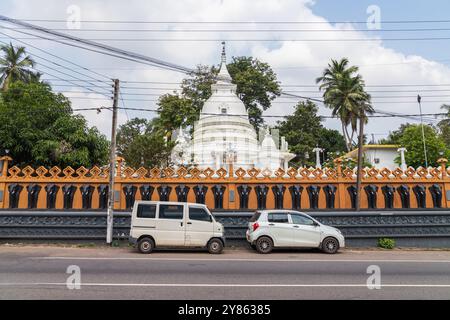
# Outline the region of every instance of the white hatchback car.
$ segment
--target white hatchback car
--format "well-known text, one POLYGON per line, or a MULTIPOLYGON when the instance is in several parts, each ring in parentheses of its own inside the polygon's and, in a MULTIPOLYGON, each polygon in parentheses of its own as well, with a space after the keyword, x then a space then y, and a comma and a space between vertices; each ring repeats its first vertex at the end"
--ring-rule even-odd
POLYGON ((246 237, 251 246, 260 253, 270 253, 274 247, 280 247, 319 248, 326 253, 336 253, 341 248, 345 247, 345 240, 341 231, 333 227, 324 225, 308 215, 302 212, 286 210, 263 210, 255 212, 249 222, 246 237))

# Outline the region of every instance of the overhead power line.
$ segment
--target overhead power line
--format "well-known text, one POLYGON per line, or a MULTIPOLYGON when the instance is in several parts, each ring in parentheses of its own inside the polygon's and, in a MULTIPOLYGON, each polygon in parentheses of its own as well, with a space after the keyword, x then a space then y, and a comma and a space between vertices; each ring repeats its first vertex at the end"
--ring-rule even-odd
MULTIPOLYGON (((360 24, 367 24, 367 21, 291 21, 254 21, 250 20, 246 21, 217 21, 219 20, 211 21, 178 21, 168 20, 164 21, 144 20, 80 20, 81 23, 88 23, 133 24, 245 24, 243 25, 252 24, 337 24, 341 23, 360 24)), ((446 19, 425 20, 415 19, 408 20, 383 20, 383 24, 399 24, 422 23, 450 23, 450 20, 446 19)), ((67 23, 67 20, 61 19, 17 19, 19 20, 31 22, 39 22, 62 23, 67 23)))
MULTIPOLYGON (((143 28, 135 29, 124 29, 84 28, 77 29, 75 28, 48 28, 48 30, 55 31, 80 32, 127 32, 160 33, 176 33, 178 32, 195 33, 232 32, 246 33, 269 32, 285 32, 289 33, 294 32, 310 33, 334 32, 332 33, 349 32, 412 32, 449 31, 450 28, 420 28, 398 29, 388 29, 384 28, 380 29, 211 29, 209 26, 208 29, 141 29, 143 28)), ((29 30, 29 28, 15 28, 15 30, 29 30)))
MULTIPOLYGON (((182 66, 146 56, 129 51, 113 47, 103 44, 65 34, 56 31, 52 31, 42 27, 34 25, 18 20, 9 18, 0 14, 0 20, 16 25, 29 28, 42 33, 47 34, 79 43, 93 47, 108 51, 111 51, 119 54, 125 56, 141 61, 149 62, 155 64, 177 71, 186 73, 187 72, 191 72, 194 70, 182 66)), ((59 39, 46 38, 49 40, 55 41, 59 39)), ((59 42, 68 45, 63 41, 59 42)), ((17 32, 23 32, 22 30, 17 32)))
MULTIPOLYGON (((212 39, 198 38, 85 38, 84 41, 106 41, 111 42, 115 41, 120 42, 218 42, 222 41, 231 42, 362 42, 385 41, 441 41, 450 40, 450 37, 417 37, 413 38, 344 38, 336 39, 328 38, 330 39, 304 38, 226 38, 219 39, 217 38, 212 39)), ((17 38, 23 40, 49 40, 53 41, 64 40, 66 38, 58 36, 54 38, 43 37, 34 35, 33 37, 29 37, 17 38)), ((24 31, 14 30, 17 32, 25 33, 24 31)), ((177 70, 177 67, 172 69, 177 70)), ((62 41, 61 43, 66 43, 62 41)))

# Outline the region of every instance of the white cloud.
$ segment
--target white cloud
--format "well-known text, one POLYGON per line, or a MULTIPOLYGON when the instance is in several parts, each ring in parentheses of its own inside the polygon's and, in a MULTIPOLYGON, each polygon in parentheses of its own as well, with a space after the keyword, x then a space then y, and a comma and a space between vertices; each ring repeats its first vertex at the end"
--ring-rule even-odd
MULTIPOLYGON (((389 47, 390 43, 381 41, 341 42, 295 42, 291 41, 265 42, 240 41, 227 43, 228 55, 252 55, 271 64, 275 69, 282 84, 312 84, 331 58, 348 57, 352 64, 360 65, 360 71, 368 85, 379 84, 431 84, 450 83, 450 71, 447 66, 416 55, 406 55, 389 47)), ((314 13, 314 2, 305 0, 268 0, 250 1, 234 0, 140 1, 136 0, 122 1, 90 1, 64 1, 48 0, 44 1, 9 1, 12 9, 1 10, 6 15, 16 17, 65 19, 67 6, 73 4, 80 6, 82 19, 115 20, 184 21, 327 21, 314 13)), ((97 71, 122 80, 176 82, 184 76, 173 72, 157 70, 151 67, 41 41, 32 41, 34 45, 57 52, 62 56, 85 66, 110 69, 95 69, 97 71)), ((221 42, 174 42, 110 42, 111 45, 182 65, 193 67, 198 64, 218 64, 221 42)), ((157 34, 149 33, 102 33, 80 32, 76 34, 85 37, 142 37, 155 38, 170 37, 174 39, 199 37, 219 40, 229 38, 265 38, 280 37, 280 33, 270 31, 266 33, 234 33, 214 32, 198 34, 183 32, 157 34)), ((315 33, 284 33, 282 39, 302 38, 317 39, 368 38, 365 33, 354 30, 351 24, 323 24, 289 26, 293 28, 327 29, 331 32, 315 33)), ((394 93, 373 92, 375 109, 415 114, 418 110, 415 97, 416 92, 394 93), (378 103, 382 101, 405 101, 409 99, 410 103, 400 104, 378 103), (405 95, 411 98, 378 98, 376 97, 405 95)), ((371 119, 367 128, 368 133, 386 133, 397 128, 406 119, 371 119)), ((102 132, 110 133, 110 121, 107 111, 97 115, 93 111, 85 114, 90 124, 97 125, 102 132)), ((423 92, 423 111, 429 113, 439 112, 440 102, 427 103, 443 99, 425 97, 434 93, 423 92)), ((277 103, 266 113, 271 114, 285 114, 291 110, 293 104, 277 103)), ((130 101, 130 96, 124 96, 126 106, 145 107, 155 107, 154 101, 130 101)), ((177 25, 176 28, 244 28, 236 25, 177 25)), ((112 24, 94 25, 82 24, 82 28, 125 28, 130 26, 112 24)), ((284 26, 262 25, 254 24, 246 27, 279 29, 284 26)), ((305 96, 318 96, 319 92, 306 92, 317 88, 310 88, 297 94, 305 96)), ((156 28, 165 26, 133 24, 130 28, 156 28)), ((83 106, 99 106, 98 100, 83 100, 83 106)), ((326 120, 328 126, 339 129, 337 120, 326 120)), ((150 114, 130 111, 129 116, 150 116, 150 114)), ((381 88, 367 87, 372 90, 395 90, 399 88, 381 88)), ((126 121, 126 115, 121 112, 119 123, 126 121)), ((165 89, 151 93, 163 93, 171 90, 165 89)), ((330 112, 322 107, 320 113, 325 114, 330 112)), ((80 104, 79 100, 74 101, 74 106, 80 104)), ((132 92, 151 92, 141 90, 132 92)), ((131 90, 122 89, 124 93, 131 90)))

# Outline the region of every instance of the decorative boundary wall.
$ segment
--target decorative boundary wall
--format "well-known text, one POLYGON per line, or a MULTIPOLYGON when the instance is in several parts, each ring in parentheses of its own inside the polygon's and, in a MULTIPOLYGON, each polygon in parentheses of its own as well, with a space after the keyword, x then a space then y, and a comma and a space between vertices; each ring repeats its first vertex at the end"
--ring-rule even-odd
MULTIPOLYGON (((315 212, 310 214, 323 223, 337 227, 342 231, 349 246, 375 246, 378 239, 383 237, 394 238, 399 246, 432 247, 450 247, 450 210, 407 211, 397 210, 393 211, 337 212, 315 212)), ((69 211, 1 210, 0 215, 0 240, 6 241, 11 240, 104 240, 106 236, 106 212, 92 211, 69 211)), ((248 219, 252 216, 252 212, 244 212, 240 211, 228 212, 212 212, 218 221, 224 225, 227 240, 244 242, 248 219)), ((114 221, 114 239, 128 239, 130 223, 130 212, 115 212, 114 221)))
MULTIPOLYGON (((135 200, 163 200, 205 203, 210 209, 231 210, 262 209, 266 208, 347 210, 354 207, 356 174, 355 170, 342 167, 340 158, 335 160, 336 168, 289 168, 286 172, 281 168, 275 171, 255 169, 245 170, 241 168, 235 170, 231 164, 228 169, 222 168, 218 170, 191 168, 157 168, 149 169, 141 167, 136 170, 122 165, 124 159, 118 158, 118 168, 114 185, 115 197, 115 209, 130 209, 135 200)), ((56 167, 48 169, 42 166, 36 169, 29 166, 22 169, 15 166, 9 168, 10 157, 1 157, 0 162, 0 208, 25 209, 105 209, 108 201, 108 183, 109 169, 96 167, 89 169, 81 167, 76 170, 70 167, 63 169, 56 167)), ((450 208, 450 168, 446 167, 447 159, 438 159, 439 167, 402 170, 398 168, 394 170, 369 168, 363 169, 363 188, 361 200, 362 208, 369 209, 450 208)))

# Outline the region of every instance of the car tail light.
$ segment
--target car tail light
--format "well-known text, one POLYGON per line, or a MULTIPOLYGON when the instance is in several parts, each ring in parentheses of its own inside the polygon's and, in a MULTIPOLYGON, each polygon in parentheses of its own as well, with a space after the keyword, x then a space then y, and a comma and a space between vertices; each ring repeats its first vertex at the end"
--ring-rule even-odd
POLYGON ((256 222, 251 226, 253 227, 253 231, 257 230, 257 229, 259 226, 260 225, 256 222))

